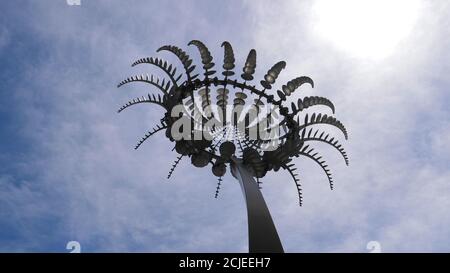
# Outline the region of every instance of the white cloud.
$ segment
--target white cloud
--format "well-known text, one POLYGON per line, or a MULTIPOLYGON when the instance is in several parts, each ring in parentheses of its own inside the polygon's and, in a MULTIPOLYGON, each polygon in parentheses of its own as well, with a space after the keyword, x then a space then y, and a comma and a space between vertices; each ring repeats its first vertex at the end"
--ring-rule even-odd
MULTIPOLYGON (((282 209, 286 202, 293 202, 294 194, 288 193, 291 198, 269 197, 277 200, 271 209, 276 213, 281 210, 291 216, 278 222, 278 226, 290 226, 285 232, 293 242, 287 242, 288 249, 295 251, 365 251, 366 242, 379 239, 385 251, 448 251, 446 245, 435 243, 440 239, 448 240, 449 233, 445 228, 449 220, 445 211, 441 209, 447 206, 447 198, 450 190, 443 181, 448 181, 450 177, 435 164, 427 162, 426 156, 430 150, 417 151, 415 147, 423 141, 433 141, 426 146, 440 145, 439 141, 421 136, 421 130, 437 129, 428 124, 442 124, 440 116, 449 114, 442 97, 445 92, 445 76, 449 55, 444 52, 449 39, 443 39, 443 32, 449 32, 439 24, 447 19, 445 9, 430 4, 424 5, 414 32, 402 41, 392 56, 383 60, 372 61, 356 59, 344 52, 340 52, 318 40, 311 31, 314 27, 309 5, 291 2, 269 8, 263 3, 258 10, 257 31, 254 36, 260 52, 281 52, 288 55, 287 71, 311 75, 317 84, 313 93, 331 98, 335 102, 338 117, 349 128, 350 138, 347 144, 351 164, 348 170, 337 165, 336 191, 328 194, 317 188, 305 193, 305 208, 296 211, 300 215, 297 222, 292 220, 295 211, 282 209), (315 236, 326 241, 324 245, 315 236), (443 82, 435 85, 436 78, 443 82), (296 231, 300 234, 298 238, 293 235, 296 231), (436 10, 442 10, 441 14, 436 14, 436 10), (427 179, 423 173, 430 174, 427 179), (311 237, 302 239, 302 235, 311 237)), ((305 183, 319 183, 321 178, 315 176, 311 179, 304 179, 305 183)), ((437 135, 445 136, 445 132, 436 131, 437 135)), ((306 165, 303 172, 312 170, 306 165)), ((337 162, 331 161, 331 166, 336 166, 337 162)))

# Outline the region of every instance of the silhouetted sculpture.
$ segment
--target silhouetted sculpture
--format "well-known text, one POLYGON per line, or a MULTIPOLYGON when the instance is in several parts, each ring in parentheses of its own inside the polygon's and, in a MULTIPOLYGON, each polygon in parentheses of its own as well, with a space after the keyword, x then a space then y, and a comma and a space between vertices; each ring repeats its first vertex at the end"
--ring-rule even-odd
POLYGON ((305 109, 318 105, 327 106, 334 115, 334 104, 326 98, 315 96, 305 97, 289 104, 288 97, 306 82, 314 87, 313 80, 305 76, 298 77, 281 86, 281 90, 276 91, 276 97, 269 93, 279 74, 287 65, 282 60, 271 67, 260 82, 262 89, 248 83, 253 80, 256 66, 256 52, 253 48, 248 55, 241 76, 243 81, 234 76, 235 60, 232 47, 229 42, 223 42, 224 54, 221 77, 213 69, 215 65, 208 49, 201 41, 193 40, 188 44, 195 46, 199 51, 203 68, 203 78, 199 80, 199 74, 195 74, 196 67, 190 57, 181 49, 175 46, 163 46, 156 51, 169 51, 179 59, 182 65, 183 73, 178 73, 176 67, 159 58, 141 58, 131 65, 149 64, 159 67, 168 77, 162 80, 152 75, 133 76, 121 82, 118 87, 131 82, 145 82, 157 88, 162 93, 134 99, 120 108, 118 113, 133 105, 145 103, 157 104, 165 109, 165 114, 158 125, 146 134, 136 145, 135 150, 146 140, 155 133, 164 130, 167 138, 174 142, 174 149, 179 155, 169 172, 169 179, 182 157, 190 157, 193 165, 197 167, 205 167, 211 163, 213 174, 219 178, 215 196, 217 198, 223 177, 229 165, 232 174, 240 183, 247 206, 249 233, 249 252, 283 252, 282 245, 260 190, 260 180, 268 171, 284 169, 290 173, 297 188, 300 206, 302 202, 301 186, 292 157, 305 156, 318 163, 327 176, 331 189, 333 189, 333 182, 330 170, 323 159, 309 144, 315 142, 327 143, 336 149, 342 156, 348 166, 348 157, 338 140, 319 129, 315 129, 313 125, 325 124, 333 126, 340 130, 347 140, 347 130, 340 121, 330 115, 313 113, 306 113, 301 120, 299 116, 305 113, 305 109), (229 104, 231 96, 234 100, 229 104))

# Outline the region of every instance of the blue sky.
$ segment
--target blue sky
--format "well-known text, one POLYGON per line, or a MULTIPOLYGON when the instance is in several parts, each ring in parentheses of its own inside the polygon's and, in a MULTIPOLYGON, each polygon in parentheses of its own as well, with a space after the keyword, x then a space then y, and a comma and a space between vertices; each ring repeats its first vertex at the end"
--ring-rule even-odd
POLYGON ((219 199, 214 199, 216 181, 209 170, 197 169, 184 160, 169 181, 165 178, 176 155, 162 134, 154 137, 136 152, 133 148, 138 139, 160 119, 162 112, 154 107, 137 107, 117 115, 117 108, 129 99, 149 93, 149 87, 137 84, 116 89, 117 83, 131 75, 156 71, 149 67, 129 67, 133 61, 141 57, 159 56, 176 63, 169 54, 155 52, 163 44, 175 44, 185 49, 197 60, 197 52, 186 44, 193 39, 203 40, 219 63, 223 54, 220 44, 227 39, 234 46, 238 71, 251 47, 258 51, 257 77, 261 78, 270 66, 282 59, 288 64, 277 82, 281 83, 300 75, 307 75, 314 79, 316 87, 301 94, 329 97, 336 105, 336 117, 346 125, 350 137, 345 146, 350 158, 350 166, 346 167, 339 155, 322 146, 334 173, 335 189, 330 191, 322 171, 307 159, 297 159, 303 187, 304 205, 298 208, 295 187, 286 172, 270 173, 264 180, 263 192, 287 252, 366 252, 367 241, 379 241, 384 252, 450 252, 450 170, 450 108, 449 81, 450 67, 450 7, 447 1, 396 1, 390 5, 380 1, 368 3, 376 17, 368 16, 362 5, 351 9, 355 2, 345 0, 342 5, 346 10, 328 11, 330 3, 312 1, 231 1, 223 2, 203 1, 120 1, 81 0, 81 6, 68 6, 64 0, 40 1, 3 1, 0 5, 4 15, 0 17, 1 98, 0 120, 0 252, 66 252, 66 242, 74 240, 79 241, 84 252, 247 252, 247 244, 245 208, 239 186, 231 176, 226 176, 219 199))

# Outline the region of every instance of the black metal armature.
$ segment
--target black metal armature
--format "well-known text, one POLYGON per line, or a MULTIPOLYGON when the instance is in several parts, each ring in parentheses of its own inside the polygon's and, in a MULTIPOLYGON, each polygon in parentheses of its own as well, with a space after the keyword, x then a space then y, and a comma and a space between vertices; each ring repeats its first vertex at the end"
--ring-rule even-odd
POLYGON ((340 130, 347 140, 347 130, 341 122, 329 114, 307 113, 310 107, 321 105, 326 106, 334 115, 335 108, 332 102, 326 98, 315 96, 305 97, 296 101, 288 100, 291 94, 306 83, 314 87, 312 79, 305 76, 298 77, 288 82, 273 94, 269 93, 280 73, 287 64, 283 61, 278 62, 271 67, 260 82, 261 88, 251 84, 256 66, 256 50, 250 50, 241 75, 242 81, 234 75, 235 61, 232 47, 229 42, 223 42, 224 54, 221 76, 214 69, 213 58, 205 45, 196 39, 188 43, 199 50, 202 66, 203 78, 195 74, 196 68, 191 58, 180 48, 168 45, 161 47, 157 51, 169 51, 181 61, 183 72, 179 74, 176 67, 160 58, 141 58, 131 65, 150 64, 161 69, 168 78, 161 79, 152 75, 132 76, 119 83, 118 87, 131 82, 143 82, 155 86, 161 93, 157 95, 151 94, 130 101, 118 110, 118 113, 133 105, 144 103, 157 104, 165 109, 165 114, 158 125, 148 132, 136 145, 135 150, 156 132, 164 131, 167 138, 175 144, 174 150, 179 154, 168 174, 169 179, 182 157, 189 157, 195 167, 205 167, 211 163, 213 173, 219 180, 215 194, 217 198, 227 166, 231 167, 232 174, 240 183, 247 206, 249 231, 249 252, 284 252, 275 227, 260 190, 260 180, 271 170, 277 171, 281 168, 287 170, 294 180, 298 193, 300 207, 302 203, 301 187, 296 168, 292 161, 293 157, 306 156, 320 165, 327 177, 332 190, 333 180, 327 164, 309 143, 319 142, 326 143, 334 147, 342 156, 348 166, 348 157, 340 142, 315 125, 331 125, 340 130), (181 112, 174 111, 181 108, 181 112))

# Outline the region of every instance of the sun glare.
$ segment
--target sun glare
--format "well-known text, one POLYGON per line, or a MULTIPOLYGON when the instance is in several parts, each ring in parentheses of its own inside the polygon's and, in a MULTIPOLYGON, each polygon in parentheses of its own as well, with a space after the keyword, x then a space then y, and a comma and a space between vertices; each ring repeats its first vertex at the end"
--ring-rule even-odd
POLYGON ((400 41, 408 35, 413 29, 414 24, 418 16, 420 3, 416 0, 358 0, 318 0, 313 7, 315 19, 315 32, 322 38, 333 43, 338 48, 358 57, 377 58, 382 58, 387 56, 393 52, 400 41))

